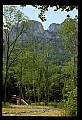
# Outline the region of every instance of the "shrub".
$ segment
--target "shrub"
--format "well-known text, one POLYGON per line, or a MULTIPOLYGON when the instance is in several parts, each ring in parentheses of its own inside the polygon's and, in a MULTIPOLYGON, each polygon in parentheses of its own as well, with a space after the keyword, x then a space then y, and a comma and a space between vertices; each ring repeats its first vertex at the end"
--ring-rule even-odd
POLYGON ((71 91, 66 102, 65 103, 66 111, 66 115, 69 116, 77 116, 77 86, 75 89, 71 91))
POLYGON ((4 102, 2 102, 2 108, 11 108, 10 104, 11 105, 9 102, 6 102, 5 106, 4 107, 4 102))

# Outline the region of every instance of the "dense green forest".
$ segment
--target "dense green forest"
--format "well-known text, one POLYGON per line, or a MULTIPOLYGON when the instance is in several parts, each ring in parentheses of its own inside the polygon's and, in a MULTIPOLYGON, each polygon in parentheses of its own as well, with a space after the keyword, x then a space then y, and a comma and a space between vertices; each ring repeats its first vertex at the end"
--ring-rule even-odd
POLYGON ((61 26, 61 27, 57 34, 62 38, 65 39, 64 42, 61 43, 64 49, 68 51, 68 53, 58 53, 56 48, 57 44, 59 44, 57 41, 51 40, 47 42, 43 40, 39 41, 38 38, 32 40, 28 39, 26 42, 22 42, 20 37, 24 32, 25 34, 27 29, 24 27, 28 24, 30 28, 30 22, 29 22, 27 17, 19 10, 14 6, 11 6, 7 5, 9 6, 4 6, 4 11, 3 15, 5 20, 3 22, 3 72, 2 89, 4 105, 9 99, 7 98, 11 95, 15 95, 19 96, 21 102, 21 98, 29 100, 28 101, 28 103, 35 103, 39 105, 40 105, 40 102, 44 102, 46 106, 47 105, 51 102, 55 102, 60 103, 61 101, 64 105, 64 107, 67 111, 68 116, 76 116, 77 114, 77 74, 78 54, 78 20, 76 17, 73 19, 69 17, 65 19, 61 26), (12 30, 14 29, 14 25, 16 27, 15 32, 15 34, 12 40, 10 38, 12 34, 12 30), (21 23, 21 28, 20 26, 21 23))

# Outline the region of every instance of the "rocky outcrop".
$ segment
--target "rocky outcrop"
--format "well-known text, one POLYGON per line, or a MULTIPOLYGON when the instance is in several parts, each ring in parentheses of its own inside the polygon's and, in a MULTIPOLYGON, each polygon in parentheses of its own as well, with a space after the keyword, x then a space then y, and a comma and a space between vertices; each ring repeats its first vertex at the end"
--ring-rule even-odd
POLYGON ((49 27, 49 31, 52 32, 58 33, 57 32, 60 28, 61 24, 52 23, 49 27))
MULTIPOLYGON (((29 39, 33 39, 38 38, 41 42, 41 40, 48 41, 52 39, 55 40, 61 40, 61 38, 57 36, 57 32, 60 28, 61 25, 59 24, 53 23, 49 26, 49 30, 44 30, 44 29, 41 23, 37 21, 31 20, 29 20, 27 25, 26 23, 25 29, 26 28, 27 28, 26 32, 21 35, 21 40, 25 41, 29 39)), ((11 41, 12 40, 16 37, 16 33, 17 29, 16 26, 14 26, 12 32, 10 36, 11 41)), ((20 23, 18 31, 21 31, 22 27, 21 28, 22 23, 21 25, 20 23)), ((4 38, 5 35, 3 33, 3 37, 5 40, 5 36, 4 38)))
POLYGON ((44 29, 41 23, 37 21, 31 20, 28 21, 31 23, 29 28, 27 24, 26 27, 28 27, 27 32, 23 34, 22 35, 21 37, 24 41, 24 39, 27 40, 25 39, 29 40, 27 39, 33 39, 38 38, 40 41, 43 40, 46 42, 52 40, 52 39, 55 40, 63 40, 61 38, 57 36, 57 32, 60 28, 61 25, 59 24, 53 23, 49 26, 49 30, 44 30, 44 29))
MULTIPOLYGON (((25 47, 27 41, 30 40, 34 40, 38 39, 38 43, 41 43, 39 42, 44 41, 43 45, 44 43, 44 47, 46 43, 50 41, 50 42, 55 41, 53 43, 55 44, 53 45, 52 45, 55 52, 53 53, 56 54, 56 58, 53 60, 55 64, 56 63, 57 63, 58 62, 57 58, 58 60, 58 56, 60 60, 59 61, 65 61, 64 59, 70 59, 67 57, 71 57, 70 56, 67 50, 66 51, 62 45, 62 42, 66 40, 64 39, 63 39, 58 36, 57 35, 57 31, 60 29, 61 25, 61 24, 52 23, 49 27, 49 28, 48 30, 44 30, 44 29, 41 23, 37 21, 31 20, 29 20, 28 23, 27 22, 24 29, 26 29, 25 33, 21 33, 23 34, 17 39, 21 42, 23 42, 22 47, 25 47), (56 60, 56 62, 54 61, 56 60)), ((17 30, 16 26, 14 26, 11 34, 9 37, 10 37, 10 41, 15 40, 16 34, 16 30, 17 30)), ((23 27, 21 27, 23 23, 22 22, 19 26, 19 30, 18 28, 19 34, 20 32, 22 28, 23 27)), ((3 37, 5 40, 5 35, 3 34, 4 37, 3 37)), ((36 50, 37 52, 37 47, 36 50)), ((52 52, 51 54, 53 54, 52 52)))
MULTIPOLYGON (((64 40, 62 39, 58 36, 57 37, 57 32, 60 28, 61 24, 52 23, 49 27, 49 29, 48 30, 44 30, 44 29, 41 23, 37 21, 31 20, 29 20, 28 23, 26 23, 25 29, 27 29, 25 33, 24 33, 20 36, 19 40, 24 42, 27 41, 29 40, 27 39, 35 40, 33 39, 38 39, 39 41, 44 40, 44 42, 47 42, 51 40, 57 41, 59 45, 57 45, 61 47, 61 45, 64 40)), ((15 39, 16 37, 16 33, 17 29, 15 25, 14 26, 12 32, 10 36, 10 39, 11 41, 15 39)), ((22 28, 23 27, 21 27, 23 23, 22 22, 19 26, 19 30, 18 28, 19 34, 20 32, 22 28)), ((3 37, 5 40, 5 36, 3 33, 3 37)), ((60 52, 63 50, 60 48, 59 51, 60 52)))

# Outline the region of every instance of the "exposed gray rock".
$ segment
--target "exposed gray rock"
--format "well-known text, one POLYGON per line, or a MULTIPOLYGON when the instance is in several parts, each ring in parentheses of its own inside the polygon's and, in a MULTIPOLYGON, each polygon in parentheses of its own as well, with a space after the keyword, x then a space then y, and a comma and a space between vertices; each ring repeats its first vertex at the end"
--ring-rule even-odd
POLYGON ((49 31, 53 32, 57 32, 60 28, 61 24, 52 23, 49 27, 49 31))
MULTIPOLYGON (((55 40, 61 40, 61 38, 56 35, 56 33, 60 28, 61 25, 59 24, 53 23, 49 26, 49 30, 44 30, 44 29, 41 23, 37 21, 31 20, 29 20, 27 24, 25 26, 26 30, 27 29, 25 33, 21 34, 20 40, 27 41, 25 40, 31 39, 38 38, 39 40, 44 39, 44 41, 48 41, 52 39, 55 40)), ((10 36, 10 40, 14 40, 16 37, 17 31, 17 27, 15 26, 17 25, 13 26, 13 29, 10 36)), ((20 32, 22 28, 22 24, 23 24, 22 22, 19 26, 18 32, 20 33, 20 32)), ((3 37, 5 40, 5 35, 3 32, 3 37)))
MULTIPOLYGON (((62 42, 66 40, 64 39, 63 39, 58 36, 57 35, 57 31, 60 29, 61 25, 61 24, 52 23, 49 27, 49 28, 48 30, 44 30, 44 29, 41 23, 37 21, 31 20, 29 20, 27 24, 26 22, 25 25, 24 29, 26 29, 26 32, 21 34, 21 35, 18 39, 19 42, 23 42, 24 44, 23 44, 25 48, 25 44, 28 40, 34 40, 38 39, 40 41, 38 42, 44 41, 44 47, 46 43, 50 41, 52 42, 53 40, 54 45, 51 46, 54 48, 54 50, 57 54, 58 56, 58 53, 64 53, 69 54, 67 53, 68 51, 63 49, 65 48, 62 46, 62 42)), ((12 27, 14 28, 13 29, 10 35, 10 42, 12 42, 12 40, 15 40, 17 31, 17 29, 16 25, 12 27)), ((18 33, 19 31, 19 34, 22 28, 23 22, 19 25, 18 33)), ((3 33, 3 37, 5 40, 5 33, 3 33)), ((52 61, 54 61, 57 59, 55 58, 56 59, 52 61)), ((55 62, 56 63, 58 60, 55 62)), ((51 57, 50 58, 51 60, 51 57)))

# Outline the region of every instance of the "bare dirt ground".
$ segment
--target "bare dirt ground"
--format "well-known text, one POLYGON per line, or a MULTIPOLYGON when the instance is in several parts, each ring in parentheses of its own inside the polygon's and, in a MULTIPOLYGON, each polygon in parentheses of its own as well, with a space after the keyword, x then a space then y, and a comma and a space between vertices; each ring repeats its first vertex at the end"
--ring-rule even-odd
POLYGON ((52 107, 53 106, 30 106, 20 105, 22 106, 16 105, 11 105, 12 108, 2 108, 2 116, 65 116, 65 110, 52 107))

